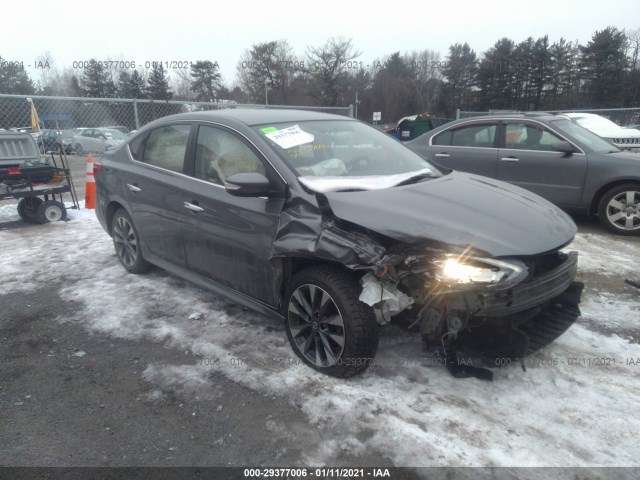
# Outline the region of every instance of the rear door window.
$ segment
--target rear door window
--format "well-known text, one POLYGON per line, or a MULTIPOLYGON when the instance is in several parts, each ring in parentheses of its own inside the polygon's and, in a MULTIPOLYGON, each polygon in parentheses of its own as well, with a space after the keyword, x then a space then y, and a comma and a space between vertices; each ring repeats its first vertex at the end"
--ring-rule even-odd
POLYGON ((485 124, 479 125, 470 125, 445 131, 435 137, 432 143, 434 145, 444 145, 468 147, 480 147, 493 148, 497 126, 494 124, 485 124))
POLYGON ((188 124, 180 124, 161 127, 153 130, 148 135, 143 154, 142 162, 161 168, 175 172, 183 173, 184 169, 185 157, 191 126, 188 124))

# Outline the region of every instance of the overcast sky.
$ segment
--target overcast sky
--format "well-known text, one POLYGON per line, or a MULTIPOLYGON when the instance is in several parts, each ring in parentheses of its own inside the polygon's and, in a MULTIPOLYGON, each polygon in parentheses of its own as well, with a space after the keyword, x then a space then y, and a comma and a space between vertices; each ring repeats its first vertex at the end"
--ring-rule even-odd
POLYGON ((27 3, 14 1, 4 3, 0 33, 0 57, 22 62, 34 79, 39 78, 33 69, 35 59, 46 51, 50 52, 57 67, 72 66, 73 62, 91 58, 134 61, 139 65, 147 61, 187 61, 206 60, 217 61, 226 84, 234 82, 237 63, 244 50, 259 42, 287 39, 297 55, 304 54, 306 47, 322 45, 331 35, 351 38, 365 64, 390 53, 427 49, 438 51, 444 59, 451 44, 468 42, 479 55, 504 36, 518 42, 529 36, 536 38, 548 34, 551 42, 564 38, 586 43, 595 31, 611 26, 630 31, 640 28, 640 0, 586 0, 486 1, 468 0, 357 2, 326 0, 311 2, 249 0, 213 2, 156 2, 152 3, 115 0, 104 2, 57 2, 34 0, 27 3))

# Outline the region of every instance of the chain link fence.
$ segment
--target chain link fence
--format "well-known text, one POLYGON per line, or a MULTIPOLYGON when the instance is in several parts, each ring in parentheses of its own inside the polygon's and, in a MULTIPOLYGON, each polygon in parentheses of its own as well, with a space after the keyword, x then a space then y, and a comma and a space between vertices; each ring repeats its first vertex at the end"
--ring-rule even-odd
MULTIPOLYGON (((629 127, 640 128, 640 108, 617 108, 615 109, 591 109, 569 110, 546 110, 543 112, 552 114, 569 113, 590 113, 599 115, 612 121, 618 125, 625 127, 629 127)), ((456 119, 466 118, 489 115, 496 115, 508 113, 524 113, 513 110, 492 110, 480 112, 481 111, 467 111, 457 110, 456 115, 456 119)))
MULTIPOLYGON (((31 101, 35 107, 39 117, 42 130, 65 130, 100 127, 114 127, 125 133, 138 129, 152 121, 165 116, 179 113, 237 108, 282 109, 298 109, 330 113, 353 117, 353 110, 352 106, 340 107, 326 107, 238 104, 232 101, 208 102, 167 101, 109 98, 89 98, 17 95, 0 94, 0 129, 11 131, 31 131, 31 101)), ((21 193, 25 191, 12 183, 21 180, 14 174, 10 179, 0 165, 0 224, 4 229, 23 224, 22 219, 26 216, 36 217, 38 202, 22 201, 21 193)), ((84 178, 86 166, 86 157, 77 155, 73 151, 69 151, 66 167, 70 169, 80 199, 84 199, 84 178)), ((61 162, 61 155, 49 153, 54 149, 46 140, 48 133, 32 134, 36 139, 41 151, 43 161, 46 156, 48 164, 53 164, 53 157, 58 158, 57 163, 61 162)), ((59 200, 68 206, 73 204, 66 192, 59 200)), ((4 156, 15 156, 17 152, 4 152, 4 156)))
POLYGON ((240 104, 232 101, 206 102, 174 101, 159 101, 138 99, 31 96, 0 94, 0 128, 9 129, 31 127, 30 104, 28 98, 32 99, 44 129, 55 129, 57 123, 61 129, 121 126, 129 130, 135 130, 156 119, 173 114, 195 111, 217 110, 230 108, 297 109, 316 111, 347 116, 353 116, 352 106, 330 107, 240 104))

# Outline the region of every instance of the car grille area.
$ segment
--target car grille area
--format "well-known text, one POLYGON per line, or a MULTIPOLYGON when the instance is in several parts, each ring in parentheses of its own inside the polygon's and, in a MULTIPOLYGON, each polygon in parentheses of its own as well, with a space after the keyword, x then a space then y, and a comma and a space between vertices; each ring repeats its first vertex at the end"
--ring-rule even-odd
POLYGON ((455 350, 458 356, 463 358, 467 355, 481 359, 484 364, 489 367, 497 367, 522 362, 524 358, 553 342, 564 333, 582 315, 578 306, 584 285, 579 282, 573 282, 567 291, 551 301, 543 307, 539 307, 527 312, 522 312, 499 320, 487 318, 478 325, 459 332, 455 344, 455 350))
POLYGON ((617 146, 624 148, 640 148, 640 138, 611 138, 612 142, 617 146))

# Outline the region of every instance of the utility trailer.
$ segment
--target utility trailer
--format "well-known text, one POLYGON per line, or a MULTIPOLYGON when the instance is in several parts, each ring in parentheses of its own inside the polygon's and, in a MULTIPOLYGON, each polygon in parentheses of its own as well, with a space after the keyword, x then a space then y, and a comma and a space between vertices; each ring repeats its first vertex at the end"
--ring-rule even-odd
POLYGON ((34 140, 29 134, 11 133, 4 133, 0 134, 0 202, 9 199, 18 199, 17 214, 25 221, 35 223, 44 223, 66 219, 67 209, 63 200, 63 194, 69 194, 73 208, 79 208, 77 197, 72 181, 70 171, 62 155, 57 160, 52 152, 50 161, 43 162, 34 140))

